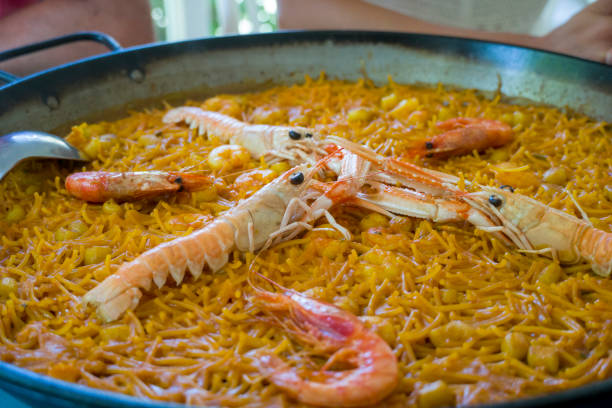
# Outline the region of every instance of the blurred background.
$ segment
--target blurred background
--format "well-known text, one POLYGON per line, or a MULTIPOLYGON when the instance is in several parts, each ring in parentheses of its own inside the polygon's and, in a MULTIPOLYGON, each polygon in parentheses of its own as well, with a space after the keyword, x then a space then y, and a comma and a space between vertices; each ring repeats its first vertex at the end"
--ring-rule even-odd
MULTIPOLYGON (((151 14, 154 24, 157 41, 176 41, 193 38, 231 34, 243 34, 263 32, 271 32, 277 30, 277 0, 151 0, 151 14)), ((548 0, 541 14, 531 30, 531 35, 543 35, 565 22, 586 4, 595 0, 548 0)), ((472 2, 475 0, 466 0, 472 2)))
POLYGON ((154 24, 156 39, 160 41, 175 41, 192 38, 230 34, 243 34, 263 32, 271 32, 277 30, 277 0, 151 0, 151 14, 154 24))

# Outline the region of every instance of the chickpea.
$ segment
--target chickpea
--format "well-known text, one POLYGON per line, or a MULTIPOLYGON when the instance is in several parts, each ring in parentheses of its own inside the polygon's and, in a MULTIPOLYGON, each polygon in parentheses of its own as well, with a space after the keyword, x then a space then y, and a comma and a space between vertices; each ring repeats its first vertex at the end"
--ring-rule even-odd
POLYGON ((418 397, 418 404, 419 408, 435 408, 446 407, 455 405, 455 395, 445 382, 441 380, 439 380, 426 385, 419 390, 418 397))
POLYGON ((341 297, 336 297, 333 302, 335 306, 354 314, 358 314, 359 310, 359 307, 355 301, 354 301, 350 298, 346 296, 339 296, 341 297))
POLYGON ((561 277, 562 271, 560 266, 556 263, 551 263, 544 268, 539 274, 537 280, 540 283, 546 284, 550 284, 558 282, 561 277))
POLYGON ((83 149, 84 153, 89 157, 87 158, 93 159, 97 157, 101 149, 101 146, 99 138, 95 137, 97 138, 92 138, 83 149))
POLYGON ((140 136, 138 139, 138 144, 141 146, 149 146, 156 145, 159 143, 160 139, 154 135, 152 134, 147 134, 140 136))
POLYGON ((562 167, 552 167, 543 174, 543 178, 544 182, 552 184, 561 185, 561 186, 565 185, 568 179, 567 171, 562 167))
POLYGON ((279 162, 269 166, 270 170, 274 171, 277 175, 283 174, 291 168, 289 164, 286 162, 279 162))
POLYGON ((380 227, 387 227, 389 224, 389 220, 384 216, 380 214, 376 213, 371 213, 362 218, 360 222, 360 228, 365 231, 371 228, 380 227))
POLYGON ((7 297, 12 293, 16 293, 18 289, 18 283, 14 278, 8 277, 3 277, 0 281, 0 296, 3 297, 7 297))
POLYGON ((519 360, 523 360, 527 354, 529 347, 529 338, 525 334, 518 332, 511 332, 506 335, 502 341, 501 348, 502 352, 509 357, 514 358, 519 360))
POLYGON ((386 319, 379 316, 361 316, 360 319, 368 329, 372 329, 386 342, 391 345, 395 344, 397 336, 396 330, 395 328, 389 319, 386 319))
POLYGON ((55 240, 58 241, 62 241, 69 240, 75 237, 76 235, 74 232, 67 229, 63 227, 60 227, 55 231, 54 236, 55 240))
POLYGON ((106 258, 107 255, 111 254, 112 250, 111 248, 103 246, 94 246, 86 249, 84 256, 84 264, 86 265, 97 264, 103 262, 106 258))
POLYGON ((423 123, 426 122, 428 114, 424 111, 418 110, 413 112, 408 116, 406 123, 410 125, 418 125, 423 123))
POLYGON ((505 161, 509 159, 509 154, 506 150, 502 149, 494 149, 491 153, 489 157, 489 160, 494 163, 501 162, 505 161))
POLYGON ((443 121, 454 117, 455 115, 450 109, 446 107, 441 107, 438 113, 438 120, 443 121))
POLYGON ((244 167, 250 160, 250 154, 245 148, 239 145, 222 145, 213 149, 209 154, 207 160, 209 167, 214 171, 229 170, 244 167))
POLYGON ((321 255, 330 259, 334 259, 340 254, 344 253, 348 248, 350 244, 346 241, 329 240, 323 248, 322 247, 321 255))
POLYGON ((407 99, 402 100, 390 113, 393 118, 397 119, 404 119, 419 106, 419 100, 414 97, 413 98, 407 99))
POLYGON ((87 231, 88 231, 89 227, 83 221, 79 220, 75 220, 68 225, 68 229, 78 235, 81 235, 87 231))
POLYGON ((110 215, 114 214, 121 215, 123 210, 121 206, 111 199, 111 200, 106 201, 102 206, 102 210, 105 214, 110 215))
POLYGON ((6 221, 10 223, 18 222, 24 219, 25 217, 25 212, 24 208, 20 205, 16 204, 7 212, 6 217, 6 221))
POLYGON ((365 108, 359 107, 360 108, 355 108, 350 110, 348 113, 347 120, 350 122, 367 121, 372 117, 373 113, 373 112, 365 108))
POLYGON ((459 344, 473 336, 475 329, 471 326, 461 321, 452 321, 449 323, 431 330, 429 334, 430 341, 437 347, 446 347, 459 344))
POLYGON ((205 189, 197 191, 191 193, 193 198, 197 202, 208 202, 215 201, 218 196, 218 191, 216 185, 212 185, 205 189))
POLYGON ((559 353, 556 347, 532 344, 529 348, 527 356, 528 365, 534 368, 544 368, 549 374, 555 374, 559 368, 559 353))
POLYGON ((381 107, 385 110, 389 110, 397 105, 399 99, 396 94, 392 93, 392 94, 386 96, 381 99, 381 107))
POLYGON ((457 292, 456 290, 451 288, 452 289, 442 289, 441 292, 441 297, 442 301, 446 304, 453 304, 457 303, 458 298, 457 296, 457 292))
POLYGON ((123 324, 119 325, 116 325, 103 328, 100 332, 100 336, 103 340, 108 341, 114 340, 115 341, 125 341, 129 338, 130 334, 130 326, 123 324))

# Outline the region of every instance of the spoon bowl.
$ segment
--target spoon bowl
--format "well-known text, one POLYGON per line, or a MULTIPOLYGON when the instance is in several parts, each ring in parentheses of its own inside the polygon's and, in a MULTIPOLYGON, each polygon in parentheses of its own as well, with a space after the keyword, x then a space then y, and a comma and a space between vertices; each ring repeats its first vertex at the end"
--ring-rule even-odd
POLYGON ((89 161, 82 153, 62 138, 51 134, 39 131, 19 131, 0 136, 0 181, 16 165, 23 160, 31 158, 42 158, 59 159, 81 161, 89 161))

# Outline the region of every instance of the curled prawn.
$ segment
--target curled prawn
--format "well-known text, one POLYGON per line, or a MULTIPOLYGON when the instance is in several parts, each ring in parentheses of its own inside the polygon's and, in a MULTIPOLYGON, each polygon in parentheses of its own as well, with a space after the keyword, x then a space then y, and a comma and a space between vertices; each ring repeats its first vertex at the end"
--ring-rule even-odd
POLYGON ((504 122, 493 120, 478 118, 469 118, 459 117, 436 123, 437 127, 447 131, 433 137, 432 139, 426 141, 420 146, 412 150, 412 153, 429 157, 443 158, 458 155, 468 154, 475 150, 479 151, 483 151, 489 148, 500 147, 508 143, 513 140, 513 135, 512 128, 504 122))
POLYGON ((132 172, 117 172, 92 171, 70 174, 64 184, 68 192, 79 199, 91 202, 98 203, 113 199, 117 201, 131 201, 181 191, 195 191, 214 184, 215 178, 208 175, 200 175, 181 172, 148 171, 132 172))
POLYGON ((320 371, 309 374, 305 379, 274 354, 258 354, 254 360, 254 365, 272 382, 298 401, 308 404, 331 407, 350 407, 377 404, 393 391, 398 382, 399 371, 396 357, 389 345, 377 334, 368 330, 357 317, 333 305, 312 299, 295 291, 286 289, 281 293, 275 293, 255 288, 255 299, 260 302, 262 308, 276 316, 298 338, 324 352, 333 354, 320 371), (355 367, 344 371, 328 370, 335 362, 343 362, 355 367))
POLYGON ((224 143, 229 143, 243 146, 255 160, 264 157, 269 164, 287 159, 292 166, 303 163, 313 164, 327 153, 321 148, 321 137, 314 130, 296 126, 277 126, 245 123, 226 115, 211 111, 206 111, 196 107, 183 106, 169 110, 163 118, 164 123, 173 124, 184 122, 192 128, 197 129, 199 134, 217 137, 224 143))

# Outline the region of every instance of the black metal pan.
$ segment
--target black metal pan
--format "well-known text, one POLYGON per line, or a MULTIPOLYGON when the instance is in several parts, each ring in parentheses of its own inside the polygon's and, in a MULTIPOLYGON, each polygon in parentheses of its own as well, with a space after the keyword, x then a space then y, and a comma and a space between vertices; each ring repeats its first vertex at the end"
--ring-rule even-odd
MULTIPOLYGON (((150 105, 162 99, 174 100, 191 96, 205 96, 228 91, 242 92, 280 83, 288 84, 301 82, 306 74, 317 77, 322 70, 331 78, 356 80, 365 76, 380 84, 385 83, 390 74, 397 83, 443 84, 463 88, 475 88, 492 93, 499 90, 508 97, 575 110, 602 120, 612 121, 612 67, 597 63, 552 53, 494 43, 445 37, 401 33, 320 31, 280 33, 216 38, 152 45, 123 50, 108 42, 114 52, 49 70, 21 79, 8 75, 0 75, 8 84, 0 87, 0 134, 23 129, 50 131, 63 130, 80 121, 114 117, 129 107, 150 105)), ((5 363, 0 363, 0 387, 33 406, 58 407, 176 407, 97 390, 45 377, 5 363)), ((493 405, 497 408, 574 407, 612 407, 612 378, 563 392, 493 405)))

